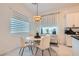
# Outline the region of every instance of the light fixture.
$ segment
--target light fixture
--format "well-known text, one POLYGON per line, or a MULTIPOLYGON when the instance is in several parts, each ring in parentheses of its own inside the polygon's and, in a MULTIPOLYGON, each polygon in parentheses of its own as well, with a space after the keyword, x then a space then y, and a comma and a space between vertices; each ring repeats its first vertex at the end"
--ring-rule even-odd
POLYGON ((40 21, 42 17, 38 15, 38 3, 34 3, 37 5, 37 11, 36 16, 33 16, 33 18, 36 22, 40 21))

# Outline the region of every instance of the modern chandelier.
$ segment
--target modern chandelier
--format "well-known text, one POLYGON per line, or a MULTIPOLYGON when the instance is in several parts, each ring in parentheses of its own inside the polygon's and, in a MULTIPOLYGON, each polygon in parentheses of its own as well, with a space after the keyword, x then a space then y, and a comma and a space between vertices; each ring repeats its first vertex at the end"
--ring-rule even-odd
POLYGON ((42 17, 38 15, 38 3, 35 3, 37 7, 35 8, 37 8, 36 12, 36 16, 33 16, 33 18, 36 22, 40 21, 42 17))

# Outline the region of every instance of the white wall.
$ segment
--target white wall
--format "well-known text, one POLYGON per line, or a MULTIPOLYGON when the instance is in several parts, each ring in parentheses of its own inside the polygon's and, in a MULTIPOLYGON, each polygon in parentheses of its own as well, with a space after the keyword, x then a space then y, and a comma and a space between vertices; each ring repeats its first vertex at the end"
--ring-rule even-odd
POLYGON ((10 7, 24 15, 28 16, 28 17, 32 14, 27 10, 25 9, 23 5, 19 4, 8 4, 10 5, 6 4, 0 4, 0 55, 6 52, 16 48, 18 45, 18 40, 19 38, 18 37, 14 37, 9 34, 9 26, 11 17, 12 17, 14 12, 8 7, 10 7))
POLYGON ((64 32, 64 14, 61 10, 61 12, 59 16, 58 23, 57 21, 58 27, 59 28, 58 31, 59 31, 58 34, 58 38, 59 42, 58 40, 59 44, 64 44, 65 43, 65 39, 64 35, 65 37, 64 32))

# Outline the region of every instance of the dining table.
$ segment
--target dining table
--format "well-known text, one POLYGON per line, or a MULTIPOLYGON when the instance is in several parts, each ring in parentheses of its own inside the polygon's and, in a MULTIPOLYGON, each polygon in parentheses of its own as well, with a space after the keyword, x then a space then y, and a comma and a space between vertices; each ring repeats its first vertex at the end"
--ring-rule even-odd
POLYGON ((39 44, 43 37, 40 38, 35 38, 33 36, 29 36, 25 38, 25 43, 27 43, 27 41, 30 47, 30 50, 32 51, 32 54, 33 54, 33 48, 32 47, 35 47, 35 44, 39 44), (39 41, 37 42, 37 41, 39 41), (37 42, 37 43, 36 42, 37 42), (39 43, 38 43, 39 42, 39 43))
POLYGON ((25 38, 27 39, 25 40, 34 41, 40 40, 44 37, 38 38, 34 38, 33 36, 29 36, 25 38))

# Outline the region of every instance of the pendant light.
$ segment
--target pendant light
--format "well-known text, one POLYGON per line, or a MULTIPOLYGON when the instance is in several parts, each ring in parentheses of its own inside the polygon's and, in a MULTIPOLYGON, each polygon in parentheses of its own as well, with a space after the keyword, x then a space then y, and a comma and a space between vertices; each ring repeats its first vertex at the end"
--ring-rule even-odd
POLYGON ((37 10, 36 11, 36 16, 33 16, 33 18, 36 22, 40 21, 42 17, 38 15, 38 3, 36 3, 37 8, 36 6, 37 10))

